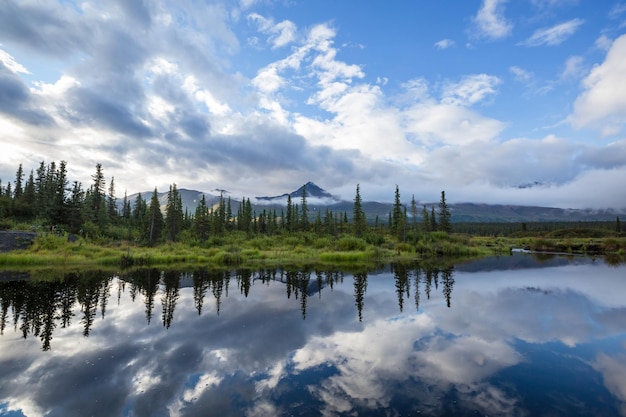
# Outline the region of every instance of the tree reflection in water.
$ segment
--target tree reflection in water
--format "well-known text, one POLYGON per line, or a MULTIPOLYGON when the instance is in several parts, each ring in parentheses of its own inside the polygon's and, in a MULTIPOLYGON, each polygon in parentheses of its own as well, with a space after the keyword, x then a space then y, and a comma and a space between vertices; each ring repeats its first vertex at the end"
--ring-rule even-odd
MULTIPOLYGON (((197 269, 191 272, 147 268, 125 272, 119 276, 99 271, 74 272, 63 274, 54 280, 47 279, 39 281, 35 278, 0 282, 0 335, 4 334, 11 315, 14 329, 21 332, 23 338, 40 337, 43 351, 49 350, 55 329, 71 327, 75 315, 80 314, 84 337, 88 337, 100 311, 101 319, 105 318, 114 279, 117 284, 116 300, 119 305, 123 293, 128 289, 130 298, 134 303, 139 295, 145 307, 145 318, 148 326, 152 320, 157 295, 161 295, 162 323, 166 329, 173 325, 176 306, 179 299, 181 282, 191 283, 195 310, 201 316, 206 297, 212 295, 215 305, 215 313, 219 315, 232 277, 243 297, 248 298, 256 281, 266 286, 272 283, 284 283, 287 299, 293 298, 299 302, 301 318, 306 320, 309 297, 321 298, 324 291, 332 291, 335 286, 344 282, 346 274, 340 271, 264 269, 259 270, 239 269, 232 271, 197 269)), ((420 282, 424 283, 426 297, 430 299, 433 283, 436 289, 441 281, 446 302, 449 308, 454 281, 452 268, 443 269, 429 268, 412 265, 396 264, 391 266, 394 276, 399 311, 403 311, 405 302, 413 290, 416 309, 420 308, 420 282)), ((368 272, 362 271, 353 273, 354 297, 358 319, 362 322, 368 281, 368 272)))
POLYGON ((202 268, 179 270, 140 269, 114 274, 96 271, 50 276, 0 275, 0 365, 4 379, 0 385, 0 415, 126 415, 479 415, 620 415, 624 407, 625 346, 624 267, 611 268, 591 259, 534 260, 526 255, 512 255, 459 264, 452 268, 422 264, 394 264, 374 270, 328 271, 319 268, 215 271, 202 268))

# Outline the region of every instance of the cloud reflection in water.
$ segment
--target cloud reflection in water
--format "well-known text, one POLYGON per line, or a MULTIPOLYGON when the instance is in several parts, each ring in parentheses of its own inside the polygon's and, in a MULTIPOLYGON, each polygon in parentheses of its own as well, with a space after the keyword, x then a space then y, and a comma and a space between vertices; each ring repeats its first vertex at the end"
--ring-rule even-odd
MULTIPOLYGON (((272 279, 260 279, 258 273, 234 275, 229 281, 198 282, 197 275, 181 273, 181 288, 148 274, 149 285, 109 277, 109 283, 101 286, 87 338, 84 305, 73 305, 71 324, 54 328, 49 350, 42 352, 41 339, 30 333, 23 340, 19 320, 14 326, 14 310, 7 309, 0 347, 0 416, 16 409, 25 415, 76 416, 147 415, 151 416, 242 415, 346 415, 377 410, 392 413, 420 412, 434 415, 484 413, 490 415, 529 415, 540 406, 575 415, 578 409, 568 398, 576 384, 591 384, 586 395, 576 399, 590 411, 625 415, 626 381, 625 328, 626 308, 616 295, 625 293, 624 266, 612 269, 601 263, 566 264, 547 268, 500 269, 453 272, 454 286, 446 301, 441 273, 426 287, 427 272, 409 269, 406 283, 396 269, 370 273, 364 286, 358 291, 350 274, 326 282, 316 291, 317 274, 298 274, 288 279, 279 273, 272 279), (534 392, 532 385, 558 379, 558 372, 569 372, 580 380, 550 387, 545 394, 534 392), (415 303, 415 279, 420 280, 419 309, 415 303), (528 401, 529 396, 545 402, 533 405, 528 401), (563 404, 551 404, 555 397, 562 396, 563 404), (523 379, 530 373, 535 380, 523 379)), ((9 282, 1 282, 3 307, 16 300, 8 295, 9 282)), ((84 287, 76 293, 91 294, 84 287)))

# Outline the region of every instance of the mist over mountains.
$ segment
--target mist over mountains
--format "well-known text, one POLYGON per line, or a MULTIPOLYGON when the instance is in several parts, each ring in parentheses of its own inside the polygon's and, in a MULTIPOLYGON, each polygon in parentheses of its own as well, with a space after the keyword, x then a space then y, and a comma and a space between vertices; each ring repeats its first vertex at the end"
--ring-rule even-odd
MULTIPOLYGON (((615 220, 617 215, 626 217, 626 212, 612 209, 566 209, 549 207, 474 203, 449 203, 452 222, 545 222, 609 221, 615 220)), ((327 209, 335 213, 346 213, 351 219, 354 201, 343 200, 331 194, 313 182, 307 182, 294 191, 274 196, 260 196, 250 197, 253 210, 258 214, 265 210, 276 210, 278 214, 286 207, 288 196, 294 204, 301 204, 303 188, 306 192, 306 199, 310 215, 315 217, 320 210, 323 214, 327 209)), ((209 192, 179 188, 178 191, 182 201, 183 210, 192 215, 204 194, 208 207, 215 207, 220 202, 220 195, 225 199, 229 198, 227 190, 216 190, 209 192)), ((381 222, 386 222, 394 204, 386 202, 362 201, 362 207, 369 222, 374 222, 377 216, 381 222)), ((439 201, 417 201, 419 217, 424 206, 430 211, 433 206, 437 212, 439 201)), ((168 191, 157 193, 163 212, 167 203, 168 191)), ((231 210, 237 214, 241 200, 231 198, 231 210)), ((143 199, 149 202, 153 192, 147 191, 141 193, 143 199)), ((127 196, 133 205, 139 193, 127 196)), ((401 201, 407 208, 410 217, 410 201, 401 201)), ((121 206, 123 200, 117 199, 121 206)))

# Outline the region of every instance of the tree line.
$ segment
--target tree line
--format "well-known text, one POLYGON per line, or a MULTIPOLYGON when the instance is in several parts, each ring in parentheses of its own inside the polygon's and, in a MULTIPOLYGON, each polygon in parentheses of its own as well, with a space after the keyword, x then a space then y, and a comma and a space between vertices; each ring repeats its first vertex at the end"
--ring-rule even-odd
POLYGON ((305 185, 299 201, 293 201, 289 194, 285 207, 255 209, 248 197, 236 202, 221 195, 217 204, 209 205, 203 194, 193 214, 183 209, 182 198, 175 183, 169 186, 166 203, 162 208, 157 188, 149 195, 138 194, 132 203, 125 193, 120 205, 116 196, 115 178, 111 177, 107 184, 102 165, 97 163, 88 188, 78 181, 69 182, 66 161, 47 163, 43 161, 27 175, 21 163, 17 169, 14 181, 3 183, 0 178, 0 228, 8 228, 16 224, 38 225, 51 230, 73 233, 92 238, 127 239, 150 245, 166 242, 193 240, 200 241, 238 231, 251 235, 268 235, 297 232, 313 232, 319 234, 337 235, 348 233, 358 237, 371 237, 373 232, 390 233, 403 242, 420 233, 436 231, 451 232, 451 216, 443 190, 438 212, 433 206, 429 211, 424 205, 420 210, 413 195, 409 208, 401 202, 399 187, 395 188, 394 204, 386 219, 368 220, 362 206, 360 187, 357 183, 352 213, 316 210, 314 214, 309 209, 305 185))

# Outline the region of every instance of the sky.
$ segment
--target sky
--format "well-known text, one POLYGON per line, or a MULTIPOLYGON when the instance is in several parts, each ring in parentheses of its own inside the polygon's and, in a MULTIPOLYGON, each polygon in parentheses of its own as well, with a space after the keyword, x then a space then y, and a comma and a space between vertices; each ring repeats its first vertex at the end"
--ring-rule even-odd
POLYGON ((447 201, 534 205, 568 208, 626 208, 626 2, 603 0, 370 1, 296 0, 135 1, 3 0, 0 12, 0 177, 3 185, 13 181, 20 163, 28 173, 42 162, 67 160, 69 178, 90 187, 96 164, 101 162, 107 183, 114 177, 116 195, 168 189, 169 185, 208 192, 226 188, 234 198, 276 195, 295 190, 309 180, 346 201, 354 198, 357 183, 363 200, 392 201, 397 184, 403 201, 434 202, 445 189, 447 201))

